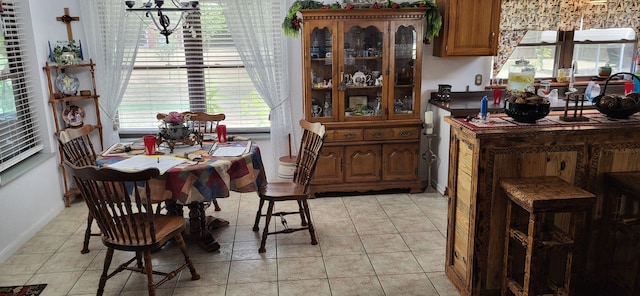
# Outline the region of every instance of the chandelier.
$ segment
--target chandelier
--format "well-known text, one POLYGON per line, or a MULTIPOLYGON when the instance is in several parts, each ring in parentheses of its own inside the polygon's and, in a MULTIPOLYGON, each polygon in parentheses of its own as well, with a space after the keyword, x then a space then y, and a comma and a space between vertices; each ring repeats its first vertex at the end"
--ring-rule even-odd
POLYGON ((179 26, 185 17, 185 14, 194 11, 199 11, 198 1, 192 1, 180 2, 177 0, 171 0, 167 1, 161 0, 154 0, 152 4, 152 0, 148 0, 140 8, 134 8, 136 1, 125 1, 125 5, 127 6, 126 11, 131 12, 144 12, 146 17, 150 17, 158 30, 159 30, 160 34, 165 36, 167 45, 169 42, 169 37, 179 26), (181 12, 180 17, 176 24, 172 26, 169 16, 164 12, 181 12), (166 1, 174 5, 172 7, 163 7, 166 1))

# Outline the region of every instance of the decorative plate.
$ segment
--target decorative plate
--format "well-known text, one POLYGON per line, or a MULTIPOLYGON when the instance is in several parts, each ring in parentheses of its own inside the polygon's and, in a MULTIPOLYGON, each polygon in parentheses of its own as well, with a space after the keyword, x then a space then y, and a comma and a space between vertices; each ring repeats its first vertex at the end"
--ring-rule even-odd
POLYGON ((79 80, 77 76, 73 74, 69 73, 60 73, 56 78, 56 87, 63 93, 67 95, 75 95, 79 87, 79 80))
POLYGON ((78 127, 83 125, 85 114, 84 110, 80 107, 73 105, 68 105, 65 109, 63 113, 63 116, 65 123, 71 127, 78 127))

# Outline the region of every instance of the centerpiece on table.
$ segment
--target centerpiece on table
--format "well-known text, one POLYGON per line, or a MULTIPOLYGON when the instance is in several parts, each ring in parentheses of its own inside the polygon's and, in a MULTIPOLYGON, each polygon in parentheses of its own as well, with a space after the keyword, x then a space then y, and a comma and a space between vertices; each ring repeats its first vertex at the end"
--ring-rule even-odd
POLYGON ((189 124, 189 120, 192 114, 188 113, 182 113, 173 111, 166 114, 162 113, 158 113, 156 117, 157 119, 163 121, 159 127, 160 131, 157 141, 158 146, 164 142, 168 144, 171 153, 172 153, 176 144, 181 143, 192 146, 197 143, 202 144, 198 135, 189 124))

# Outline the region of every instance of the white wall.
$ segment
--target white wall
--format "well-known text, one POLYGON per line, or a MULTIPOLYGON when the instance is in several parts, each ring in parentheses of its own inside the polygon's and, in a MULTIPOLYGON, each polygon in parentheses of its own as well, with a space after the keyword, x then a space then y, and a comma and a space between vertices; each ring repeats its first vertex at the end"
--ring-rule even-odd
MULTIPOLYGON (((78 12, 77 5, 77 0, 28 0, 29 8, 24 18, 32 20, 31 28, 27 28, 26 33, 32 45, 27 56, 32 57, 25 62, 36 72, 40 81, 36 83, 36 97, 40 98, 35 107, 42 121, 40 131, 45 147, 43 153, 53 155, 19 177, 0 188, 0 203, 2 210, 0 217, 0 262, 3 262, 60 212, 64 208, 62 180, 58 163, 57 144, 54 140, 54 129, 51 111, 48 103, 46 78, 42 68, 47 58, 47 40, 66 40, 66 28, 64 24, 56 21, 56 16, 63 16, 63 7, 70 7, 72 16, 78 12)), ((81 27, 77 24, 73 25, 74 36, 83 36, 81 27)))
MULTIPOLYGON (((63 187, 58 162, 57 154, 4 187, 0 187, 0 203, 2 207, 0 218, 0 262, 4 261, 63 209, 63 187)), ((48 53, 47 41, 66 40, 66 27, 63 23, 56 21, 56 17, 63 15, 63 7, 69 7, 72 16, 80 15, 80 23, 84 18, 79 13, 78 0, 29 0, 35 45, 30 63, 39 74, 41 87, 38 91, 41 99, 37 107, 40 112, 42 120, 42 131, 47 153, 57 153, 51 110, 48 104, 46 95, 48 91, 46 78, 42 69, 48 53)), ((427 45, 424 51, 422 81, 422 114, 429 108, 427 102, 431 92, 437 90, 437 84, 453 84, 453 91, 464 91, 469 84, 471 91, 482 90, 482 86, 473 85, 475 74, 482 74, 486 83, 490 70, 490 57, 437 58, 432 56, 432 45, 427 45)), ((302 118, 302 103, 301 58, 300 39, 288 38, 289 52, 290 96, 292 100, 293 123, 302 118)), ((272 155, 269 141, 258 141, 263 155, 263 159, 268 176, 277 176, 278 156, 272 155)), ((72 22, 74 39, 85 40, 85 35, 79 22, 72 22)), ((421 160, 421 179, 426 181, 426 162, 421 160)), ((441 127, 435 130, 444 134, 448 128, 441 127)), ((300 136, 298 132, 294 137, 296 143, 300 136)), ((437 182, 446 184, 446 180, 434 180, 437 182)), ((424 139, 421 152, 426 150, 424 139)), ((446 161, 441 161, 440 166, 446 165, 446 161)), ((105 134, 112 129, 104 129, 105 134)), ((435 172, 443 168, 433 168, 435 172)))
MULTIPOLYGON (((438 84, 450 84, 454 92, 466 91, 468 85, 469 91, 480 91, 484 90, 484 85, 487 84, 491 73, 491 57, 451 57, 443 58, 432 56, 433 45, 427 45, 423 58, 422 89, 422 109, 421 116, 424 117, 424 111, 429 110, 434 110, 434 133, 438 133, 438 137, 432 140, 431 147, 438 157, 438 161, 431 167, 433 187, 439 192, 443 194, 447 184, 448 168, 449 125, 441 119, 451 114, 448 111, 429 105, 428 102, 432 92, 437 92, 438 84), (478 87, 474 83, 476 74, 481 74, 483 78, 482 82, 478 87)), ((420 172, 422 180, 427 181, 427 161, 422 160, 420 172)), ((426 137, 422 139, 421 152, 427 151, 427 145, 426 137)))

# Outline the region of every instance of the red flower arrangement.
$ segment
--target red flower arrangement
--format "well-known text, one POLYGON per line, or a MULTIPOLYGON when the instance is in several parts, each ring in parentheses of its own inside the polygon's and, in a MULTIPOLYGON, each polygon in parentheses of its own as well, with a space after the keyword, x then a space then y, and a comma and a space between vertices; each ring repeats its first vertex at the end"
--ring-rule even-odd
POLYGON ((156 117, 160 120, 166 125, 166 124, 175 125, 183 125, 189 120, 192 115, 191 113, 184 113, 173 111, 172 111, 167 114, 162 113, 158 113, 156 117))

